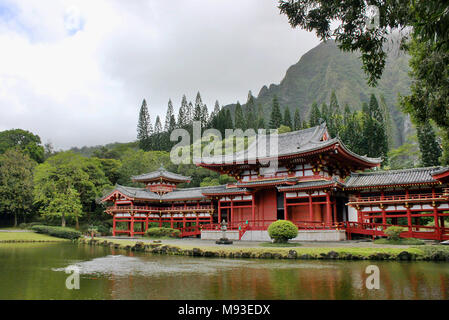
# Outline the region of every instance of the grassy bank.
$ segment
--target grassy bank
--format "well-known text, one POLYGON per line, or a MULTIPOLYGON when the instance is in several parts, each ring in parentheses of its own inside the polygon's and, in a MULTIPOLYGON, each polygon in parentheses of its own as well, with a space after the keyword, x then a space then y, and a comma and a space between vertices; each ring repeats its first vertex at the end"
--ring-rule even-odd
POLYGON ((194 246, 186 244, 175 245, 166 245, 162 243, 146 243, 136 240, 105 239, 97 238, 93 240, 84 238, 78 242, 94 245, 100 245, 113 247, 119 249, 146 252, 157 254, 179 255, 209 257, 232 258, 287 259, 319 259, 342 260, 400 260, 411 261, 416 260, 449 261, 449 248, 442 246, 424 246, 404 248, 392 248, 334 247, 292 247, 288 248, 278 247, 256 247, 252 248, 213 246, 194 246))
POLYGON ((56 242, 67 241, 69 240, 53 237, 48 235, 35 233, 33 232, 0 232, 0 243, 5 242, 12 242, 10 243, 19 242, 56 242))

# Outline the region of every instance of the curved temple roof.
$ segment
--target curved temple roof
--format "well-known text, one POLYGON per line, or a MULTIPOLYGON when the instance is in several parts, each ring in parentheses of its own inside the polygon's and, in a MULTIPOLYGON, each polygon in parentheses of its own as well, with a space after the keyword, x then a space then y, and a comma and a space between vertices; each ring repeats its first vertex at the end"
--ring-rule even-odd
POLYGON ((191 179, 191 177, 184 176, 174 173, 168 171, 162 166, 156 171, 132 177, 132 181, 137 182, 147 182, 151 181, 160 180, 161 178, 176 182, 189 182, 191 179))
POLYGON ((371 158, 355 154, 345 147, 340 138, 328 139, 329 135, 326 124, 324 123, 319 126, 292 132, 276 135, 257 135, 255 140, 246 150, 231 154, 210 157, 199 159, 194 159, 194 162, 198 165, 207 167, 217 165, 240 163, 254 162, 262 160, 267 160, 297 155, 298 156, 317 153, 321 150, 332 147, 339 148, 344 153, 369 167, 377 166, 381 163, 382 159, 378 158, 371 158))

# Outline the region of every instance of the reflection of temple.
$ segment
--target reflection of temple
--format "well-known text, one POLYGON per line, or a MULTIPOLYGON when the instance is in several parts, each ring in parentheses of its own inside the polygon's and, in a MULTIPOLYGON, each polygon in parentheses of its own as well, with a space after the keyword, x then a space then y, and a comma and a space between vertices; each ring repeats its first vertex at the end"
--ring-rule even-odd
POLYGON ((199 188, 175 189, 178 183, 187 182, 190 178, 167 172, 162 168, 158 171, 135 177, 134 181, 145 183, 147 188, 132 188, 120 186, 102 200, 114 204, 106 210, 114 216, 114 233, 140 234, 146 229, 149 222, 163 223, 181 229, 183 236, 202 234, 205 238, 216 230, 218 221, 226 220, 238 239, 257 240, 267 239, 266 228, 276 219, 287 219, 295 223, 300 229, 299 239, 310 240, 340 240, 355 234, 384 236, 382 230, 389 225, 404 225, 407 229, 402 236, 436 240, 449 239, 449 228, 445 228, 444 217, 449 216, 449 195, 444 189, 449 179, 449 168, 422 168, 364 173, 360 171, 380 166, 381 160, 358 155, 348 150, 338 138, 331 139, 324 124, 320 126, 276 136, 277 150, 275 155, 262 156, 258 150, 269 148, 270 136, 258 136, 246 151, 234 154, 232 158, 216 156, 198 161, 197 165, 217 172, 234 176, 238 182, 222 186, 199 188), (120 232, 115 225, 121 222, 129 223, 127 229, 120 232), (434 222, 434 227, 424 226, 424 217, 434 222), (138 231, 134 231, 136 223, 141 225, 138 231))

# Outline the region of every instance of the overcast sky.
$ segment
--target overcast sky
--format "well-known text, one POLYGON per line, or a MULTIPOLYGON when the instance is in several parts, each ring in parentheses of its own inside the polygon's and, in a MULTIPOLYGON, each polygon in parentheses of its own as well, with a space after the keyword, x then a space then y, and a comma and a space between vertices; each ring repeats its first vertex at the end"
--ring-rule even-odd
POLYGON ((153 0, 99 0, 91 1, 59 0, 0 0, 0 131, 15 128, 21 128, 40 135, 44 143, 51 142, 58 149, 76 146, 104 144, 117 141, 126 142, 135 140, 138 112, 143 98, 147 99, 153 123, 158 113, 164 121, 169 97, 173 101, 176 114, 183 94, 193 101, 198 90, 204 100, 211 110, 216 99, 223 105, 238 101, 245 102, 249 89, 256 96, 262 86, 280 82, 289 66, 297 62, 302 55, 320 42, 314 34, 290 27, 285 16, 280 16, 276 0, 153 0))

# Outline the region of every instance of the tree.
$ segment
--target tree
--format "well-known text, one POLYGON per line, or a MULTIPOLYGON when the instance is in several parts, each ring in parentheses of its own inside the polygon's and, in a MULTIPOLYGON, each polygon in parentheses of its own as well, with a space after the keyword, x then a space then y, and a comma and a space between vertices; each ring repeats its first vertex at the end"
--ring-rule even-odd
POLYGON ((2 208, 7 212, 13 213, 14 217, 14 225, 16 228, 19 215, 26 215, 31 210, 33 199, 32 195, 33 187, 33 170, 36 163, 26 154, 17 149, 10 149, 0 156, 0 209, 2 208))
POLYGON ((152 136, 152 144, 155 150, 161 150, 162 145, 161 144, 162 140, 161 138, 162 130, 162 126, 161 121, 159 115, 156 117, 154 133, 152 136))
POLYGON ((264 111, 262 106, 263 105, 259 103, 258 105, 257 116, 257 129, 264 129, 266 128, 265 119, 264 111))
POLYGON ((331 116, 329 110, 329 109, 326 103, 322 103, 320 114, 323 121, 326 122, 326 123, 328 126, 331 118, 331 116))
POLYGON ((280 107, 277 96, 274 96, 272 103, 272 109, 270 121, 269 126, 270 129, 276 129, 280 127, 282 123, 282 117, 280 109, 280 107))
POLYGON ((203 128, 206 127, 207 127, 209 120, 209 115, 208 108, 206 104, 203 104, 201 111, 201 124, 203 128))
POLYGON ((199 92, 198 91, 196 98, 195 106, 193 114, 193 121, 200 121, 201 123, 202 117, 202 112, 203 104, 201 96, 199 92))
POLYGON ((153 132, 150 115, 148 111, 146 100, 144 99, 141 106, 139 114, 139 118, 137 128, 137 138, 139 142, 139 147, 144 150, 151 150, 151 144, 150 137, 153 132))
POLYGON ((440 146, 438 142, 433 128, 430 122, 428 120, 426 123, 417 126, 417 135, 419 144, 419 148, 421 153, 421 162, 422 166, 439 166, 439 158, 441 157, 442 151, 440 146))
MULTIPOLYGON (((64 227, 66 226, 66 216, 74 217, 77 221, 83 214, 82 207, 80 199, 79 194, 74 188, 70 187, 65 190, 61 192, 56 193, 53 198, 51 198, 48 204, 43 211, 43 215, 47 217, 61 217, 61 226, 64 227)), ((76 228, 79 228, 78 224, 76 228)))
POLYGON ((246 104, 246 126, 248 129, 252 129, 257 130, 257 118, 255 100, 254 96, 253 96, 251 91, 249 91, 248 96, 248 98, 246 104))
POLYGON ((30 158, 39 163, 42 163, 44 160, 44 148, 41 144, 41 140, 39 136, 32 133, 28 131, 20 129, 13 129, 0 132, 0 154, 4 153, 8 150, 14 148, 18 148, 24 152, 29 155, 30 158))
POLYGON ((410 113, 415 122, 424 123, 428 118, 434 120, 436 124, 445 130, 449 130, 449 115, 446 111, 449 99, 449 22, 448 18, 449 2, 436 0, 420 1, 361 1, 357 0, 341 1, 307 0, 280 0, 279 5, 281 13, 286 14, 292 27, 300 27, 308 31, 315 30, 316 34, 323 40, 334 38, 343 51, 360 51, 364 70, 368 77, 368 83, 373 86, 380 79, 385 67, 387 43, 391 34, 397 30, 407 30, 398 34, 402 46, 411 56, 410 64, 412 70, 411 75, 413 79, 410 95, 402 98, 401 104, 406 112, 410 113), (375 5, 378 11, 373 18, 366 14, 370 5, 375 5))
POLYGON ((290 111, 288 107, 286 107, 284 111, 283 123, 282 124, 290 128, 291 130, 292 126, 293 128, 292 123, 290 111))
POLYGON ((239 102, 238 101, 235 110, 235 116, 234 118, 235 128, 238 129, 246 130, 246 123, 242 108, 239 102))
POLYGON ((362 109, 363 111, 363 126, 362 135, 365 142, 362 149, 364 152, 361 154, 365 154, 371 157, 382 157, 385 165, 387 163, 388 155, 388 138, 386 134, 383 116, 377 100, 374 94, 372 93, 369 104, 364 104, 362 109))
POLYGON ((319 125, 320 123, 320 119, 322 119, 320 110, 319 110, 317 102, 315 101, 312 105, 310 113, 309 120, 310 127, 314 127, 319 125))
MULTIPOLYGON (((48 207, 51 206, 53 211, 55 210, 54 206, 60 202, 53 202, 54 199, 63 196, 75 197, 77 195, 70 190, 71 188, 76 190, 83 212, 92 212, 96 209, 97 205, 95 201, 97 197, 101 196, 106 189, 111 188, 111 184, 104 174, 100 164, 96 158, 86 158, 69 151, 65 152, 61 152, 47 159, 44 163, 37 166, 34 173, 34 202, 39 208, 39 212, 46 217, 50 216, 48 207)), ((71 212, 66 212, 64 218, 69 217, 74 218, 77 225, 78 225, 79 212, 75 211, 71 212)))
POLYGON ((164 131, 167 132, 171 132, 176 126, 176 121, 175 121, 173 105, 171 99, 169 99, 167 111, 164 126, 164 131))
POLYGON ((185 95, 183 95, 182 99, 181 106, 178 112, 178 127, 182 128, 186 126, 188 123, 188 103, 185 95))
POLYGON ((302 123, 301 119, 300 112, 299 108, 297 107, 295 111, 293 123, 293 129, 294 131, 301 130, 302 128, 302 123))

